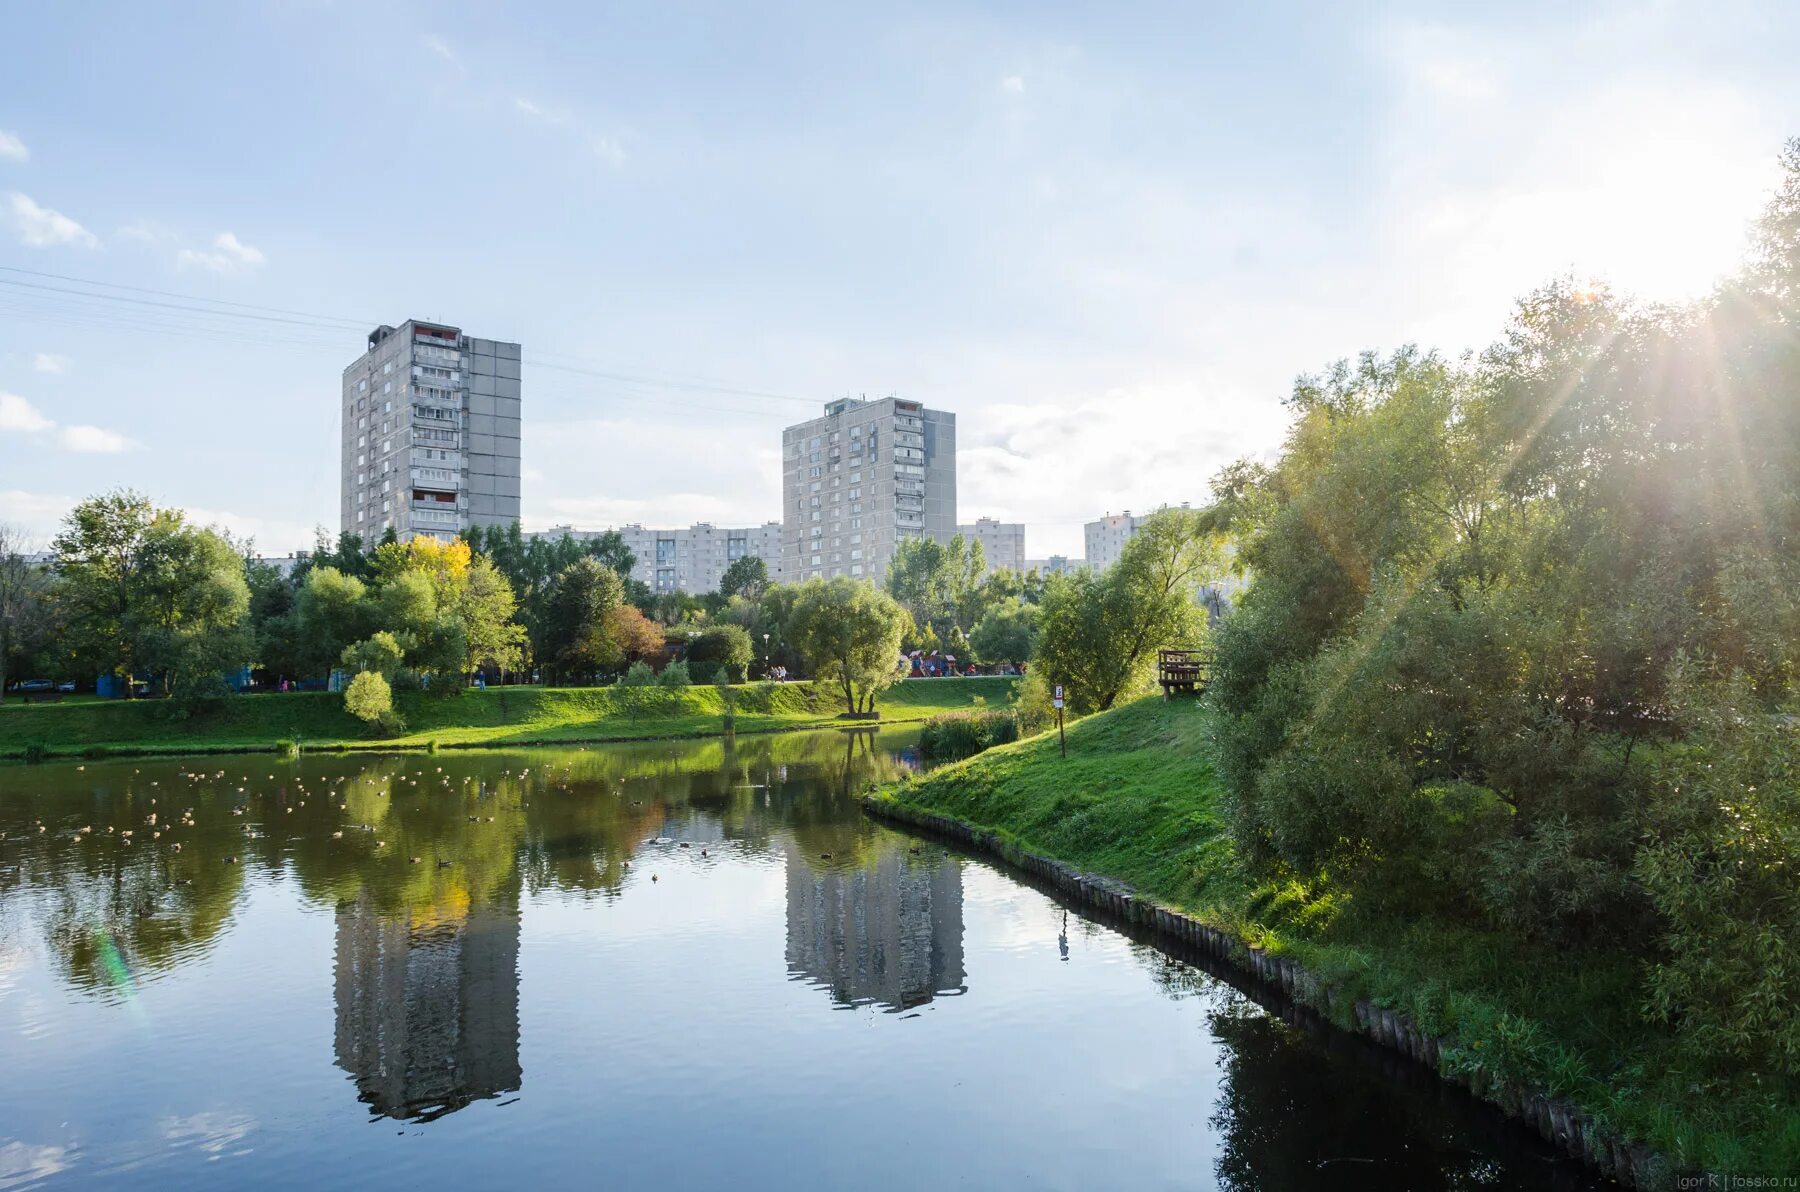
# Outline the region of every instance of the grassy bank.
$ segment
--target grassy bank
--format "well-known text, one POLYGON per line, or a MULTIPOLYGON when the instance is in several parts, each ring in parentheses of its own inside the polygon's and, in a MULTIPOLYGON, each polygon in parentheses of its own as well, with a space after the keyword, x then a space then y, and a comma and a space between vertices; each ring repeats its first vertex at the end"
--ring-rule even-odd
POLYGON ((1422 1029, 1446 1039, 1440 1067, 1473 1077, 1472 1085, 1503 1104, 1521 1088, 1542 1090, 1580 1106, 1625 1136, 1647 1143, 1684 1167, 1747 1174, 1800 1171, 1800 1111, 1792 1091, 1683 1069, 1666 1033, 1647 1024, 1639 1012, 1645 996, 1633 961, 1604 951, 1552 953, 1513 936, 1460 923, 1391 915, 1327 886, 1261 886, 1238 864, 1224 821, 1224 792, 1212 769, 1211 713, 1201 704, 1152 698, 1081 721, 1068 730, 1068 758, 1060 758, 1054 733, 1002 747, 884 791, 881 797, 996 831, 1009 845, 1115 879, 1252 944, 1302 964, 1339 994, 1339 1015, 1357 997, 1411 1015, 1422 1029))
MULTIPOLYGON (((513 687, 466 691, 449 698, 402 692, 396 702, 408 730, 397 737, 373 738, 364 724, 344 712, 342 696, 324 693, 238 695, 186 718, 165 701, 107 701, 29 705, 10 701, 0 708, 0 758, 21 758, 31 746, 42 746, 48 756, 74 756, 99 752, 174 753, 276 749, 283 740, 299 741, 304 748, 377 748, 635 740, 712 735, 723 730, 726 709, 718 688, 564 688, 513 687)), ((747 685, 731 688, 738 733, 763 733, 834 725, 843 704, 834 687, 805 683, 747 685)), ((996 678, 905 680, 878 700, 882 722, 909 722, 978 704, 1002 705, 1011 699, 1012 680, 996 678)))

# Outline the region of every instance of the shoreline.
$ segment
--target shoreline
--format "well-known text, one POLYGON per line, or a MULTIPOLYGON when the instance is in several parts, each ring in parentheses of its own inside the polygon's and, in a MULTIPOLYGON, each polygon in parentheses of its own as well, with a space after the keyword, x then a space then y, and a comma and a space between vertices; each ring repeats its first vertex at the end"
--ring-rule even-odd
POLYGON ((1456 1041, 1424 1032, 1406 1012, 1379 1007, 1367 998, 1354 999, 1292 958, 1276 955, 1186 912, 1135 892, 1126 882, 1082 870, 1057 858, 1023 849, 1001 831, 910 805, 886 792, 861 795, 861 806, 872 819, 921 830, 1013 867, 1078 903, 1146 931, 1159 948, 1171 942, 1197 951, 1309 1013, 1417 1063, 1438 1080, 1463 1091, 1539 1134, 1562 1154, 1632 1190, 1675 1188, 1683 1178, 1701 1178, 1677 1169, 1666 1156, 1644 1143, 1628 1140, 1573 1103, 1535 1089, 1489 1084, 1477 1073, 1446 1071, 1440 1057, 1456 1041), (1340 1012, 1348 1010, 1350 1025, 1346 1027, 1340 1012))

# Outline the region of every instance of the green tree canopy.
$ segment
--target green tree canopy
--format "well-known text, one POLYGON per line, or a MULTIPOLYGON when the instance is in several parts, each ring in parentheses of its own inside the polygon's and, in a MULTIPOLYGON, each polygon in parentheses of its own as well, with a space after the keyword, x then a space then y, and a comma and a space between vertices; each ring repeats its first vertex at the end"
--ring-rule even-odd
POLYGON ((567 565, 556 577, 546 602, 542 641, 548 659, 557 676, 588 681, 624 660, 620 643, 614 637, 612 620, 625 601, 624 588, 617 574, 594 559, 585 557, 567 565))
POLYGON ((1080 714, 1109 708, 1121 698, 1147 688, 1158 648, 1200 646, 1206 633, 1205 615, 1197 603, 1198 586, 1224 573, 1223 540, 1209 529, 1199 510, 1164 509, 1146 519, 1124 549, 1118 562, 1099 575, 1085 569, 1070 576, 1051 578, 1038 618, 1039 637, 1032 664, 1052 683, 1064 684, 1070 709, 1080 714))
POLYGON ((877 694, 902 678, 901 642, 908 620, 906 611, 894 599, 865 582, 839 577, 829 580, 815 579, 798 586, 786 634, 819 681, 839 684, 850 714, 872 712, 877 694))
POLYGON ((968 637, 978 661, 985 663, 1019 663, 1028 660, 1034 651, 1037 635, 1038 608, 1013 595, 989 608, 968 637))
POLYGON ((742 596, 753 601, 759 598, 768 585, 769 576, 766 563, 758 556, 746 555, 731 562, 722 575, 719 586, 720 594, 727 597, 742 596))

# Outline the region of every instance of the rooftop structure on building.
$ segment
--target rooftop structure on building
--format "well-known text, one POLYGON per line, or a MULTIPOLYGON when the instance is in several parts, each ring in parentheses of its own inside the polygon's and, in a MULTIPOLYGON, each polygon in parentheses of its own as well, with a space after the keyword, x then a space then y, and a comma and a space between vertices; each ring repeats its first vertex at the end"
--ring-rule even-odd
POLYGON ((921 403, 892 396, 876 399, 845 397, 826 404, 822 416, 783 430, 783 522, 781 572, 785 581, 846 576, 881 582, 899 541, 927 537, 947 543, 956 530, 955 414, 926 409, 921 403))
POLYGON ((520 507, 521 345, 472 337, 454 326, 410 320, 397 327, 382 324, 368 335, 366 351, 345 369, 342 380, 340 528, 373 541, 391 528, 402 542, 423 534, 446 541, 472 526, 501 526, 519 520, 520 507))

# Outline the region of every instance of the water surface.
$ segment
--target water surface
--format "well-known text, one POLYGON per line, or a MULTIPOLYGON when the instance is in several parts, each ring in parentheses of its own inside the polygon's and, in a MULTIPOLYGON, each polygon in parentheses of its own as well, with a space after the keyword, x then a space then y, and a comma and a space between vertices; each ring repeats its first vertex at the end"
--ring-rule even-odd
POLYGON ((1588 1181, 1529 1135, 1361 1041, 1271 1012, 1228 982, 1064 906, 1020 877, 865 819, 856 794, 916 764, 907 732, 813 734, 665 744, 396 756, 217 757, 0 768, 0 1187, 309 1188, 337 1186, 867 1188, 1579 1188, 1588 1181))

